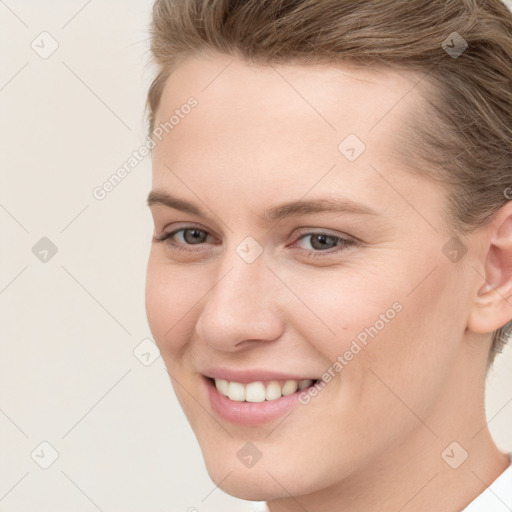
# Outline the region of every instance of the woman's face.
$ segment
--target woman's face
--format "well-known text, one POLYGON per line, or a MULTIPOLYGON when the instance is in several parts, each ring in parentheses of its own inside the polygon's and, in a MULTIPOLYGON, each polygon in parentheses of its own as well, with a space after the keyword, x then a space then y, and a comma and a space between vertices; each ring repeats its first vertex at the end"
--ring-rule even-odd
POLYGON ((463 344, 471 295, 483 282, 471 268, 475 247, 452 240, 443 219, 447 193, 439 183, 408 172, 393 155, 393 145, 406 115, 419 115, 421 100, 413 79, 390 72, 362 70, 346 67, 256 66, 216 55, 185 61, 167 80, 154 126, 170 120, 153 151, 153 196, 150 207, 157 237, 174 233, 168 240, 152 242, 147 275, 146 305, 149 325, 171 377, 174 389, 201 447, 209 473, 222 489, 243 499, 258 500, 312 493, 364 475, 379 459, 383 462, 432 450, 438 455, 453 439, 450 427, 460 434, 462 426, 445 422, 447 409, 457 418, 457 396, 464 392, 461 376, 475 370, 472 354, 463 344), (217 392, 212 376, 222 379, 217 392), (309 380, 321 381, 308 389, 309 380), (297 384, 306 387, 294 393, 297 384))

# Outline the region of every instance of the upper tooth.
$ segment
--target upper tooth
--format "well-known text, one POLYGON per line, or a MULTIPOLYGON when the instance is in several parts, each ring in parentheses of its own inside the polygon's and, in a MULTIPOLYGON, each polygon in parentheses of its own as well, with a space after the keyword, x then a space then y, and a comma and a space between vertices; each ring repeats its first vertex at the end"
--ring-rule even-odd
POLYGON ((245 387, 243 384, 236 382, 229 382, 228 395, 228 396, 231 400, 238 401, 244 401, 245 399, 245 387))
POLYGON ((284 395, 288 395, 293 393, 297 391, 298 387, 298 382, 294 380, 287 380, 284 385, 282 389, 282 394, 284 395))
POLYGON ((311 385, 313 381, 309 379, 304 380, 300 381, 299 386, 299 390, 301 390, 305 388, 310 386, 311 385))
POLYGON ((274 400, 279 398, 282 396, 281 389, 281 385, 276 381, 272 381, 267 384, 266 391, 266 400, 274 400))
POLYGON ((215 382, 217 390, 222 394, 226 396, 228 395, 229 386, 229 382, 227 380, 223 379, 215 379, 215 382))
POLYGON ((266 392, 264 384, 261 382, 253 382, 245 385, 245 400, 249 402, 262 402, 265 400, 266 392))
POLYGON ((313 381, 309 379, 305 379, 300 381, 292 380, 286 380, 282 386, 277 380, 270 381, 266 385, 260 381, 252 382, 244 385, 238 382, 231 382, 225 379, 218 379, 214 379, 217 390, 223 395, 234 401, 261 402, 275 400, 281 397, 295 393, 298 389, 301 390, 311 385, 313 381))

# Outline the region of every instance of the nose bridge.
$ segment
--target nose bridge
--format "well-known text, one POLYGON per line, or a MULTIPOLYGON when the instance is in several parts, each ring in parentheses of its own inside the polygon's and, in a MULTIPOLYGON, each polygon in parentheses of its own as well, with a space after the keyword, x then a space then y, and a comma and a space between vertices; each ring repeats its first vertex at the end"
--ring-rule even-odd
MULTIPOLYGON (((244 258, 243 250, 241 255, 233 249, 229 255, 224 254, 222 262, 218 267, 218 274, 208 294, 205 298, 205 302, 196 324, 196 330, 198 334, 204 341, 224 350, 228 350, 235 347, 240 342, 246 340, 270 340, 279 337, 281 326, 277 304, 277 295, 273 293, 272 274, 267 266, 263 253, 253 260, 244 258)), ((242 243, 237 248, 247 249, 242 243)))

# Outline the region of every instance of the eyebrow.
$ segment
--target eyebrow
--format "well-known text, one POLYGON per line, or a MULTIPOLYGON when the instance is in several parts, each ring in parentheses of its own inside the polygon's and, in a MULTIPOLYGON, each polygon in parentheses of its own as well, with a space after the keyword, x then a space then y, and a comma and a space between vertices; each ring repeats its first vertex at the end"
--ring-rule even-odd
MULTIPOLYGON (((314 213, 328 212, 345 213, 364 215, 379 215, 376 211, 370 207, 350 199, 346 199, 322 198, 324 199, 306 200, 300 200, 284 203, 268 209, 264 211, 263 216, 259 218, 264 222, 270 223, 279 221, 287 217, 298 216, 314 213)), ((195 204, 173 196, 167 192, 155 190, 150 192, 147 199, 147 205, 150 207, 158 204, 184 212, 206 218, 208 214, 195 204)))

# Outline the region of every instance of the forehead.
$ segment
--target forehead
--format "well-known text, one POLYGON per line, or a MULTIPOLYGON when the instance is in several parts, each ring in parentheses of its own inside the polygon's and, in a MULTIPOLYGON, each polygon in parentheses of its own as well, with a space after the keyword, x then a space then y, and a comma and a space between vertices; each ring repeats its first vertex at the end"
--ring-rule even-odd
POLYGON ((167 121, 170 107, 179 107, 189 96, 194 95, 204 107, 214 111, 217 104, 219 108, 229 105, 230 109, 227 114, 234 111, 252 116, 263 108, 264 113, 271 108, 275 110, 277 116, 286 112, 299 115, 306 114, 324 121, 325 126, 335 129, 341 120, 340 116, 353 124, 359 119, 352 115, 364 108, 361 102, 368 106, 364 121, 368 130, 385 114, 390 107, 399 104, 412 89, 420 90, 416 85, 422 76, 405 70, 371 66, 361 67, 349 62, 335 64, 317 63, 313 65, 293 64, 255 64, 233 57, 213 52, 206 52, 195 57, 187 59, 178 66, 167 80, 156 117, 156 123, 167 121))
MULTIPOLYGON (((235 192, 242 187, 254 193, 268 194, 269 183, 290 191, 290 198, 304 193, 321 179, 323 188, 342 183, 347 195, 361 193, 361 188, 375 187, 376 175, 369 163, 384 173, 391 167, 397 168, 397 162, 393 161, 394 134, 403 126, 404 117, 414 111, 421 100, 417 76, 382 68, 362 68, 351 65, 257 65, 219 54, 209 54, 185 60, 166 81, 154 126, 164 123, 193 96, 197 101, 197 106, 180 116, 180 120, 153 150, 154 188, 170 185, 169 166, 192 183, 211 189, 223 187, 226 192, 235 192), (355 161, 350 160, 342 153, 344 140, 356 143, 356 151, 363 151, 355 161), (335 172, 327 172, 335 166, 335 172)), ((372 199, 371 191, 367 190, 368 199, 372 199)), ((383 192, 374 189, 374 196, 383 192)))

